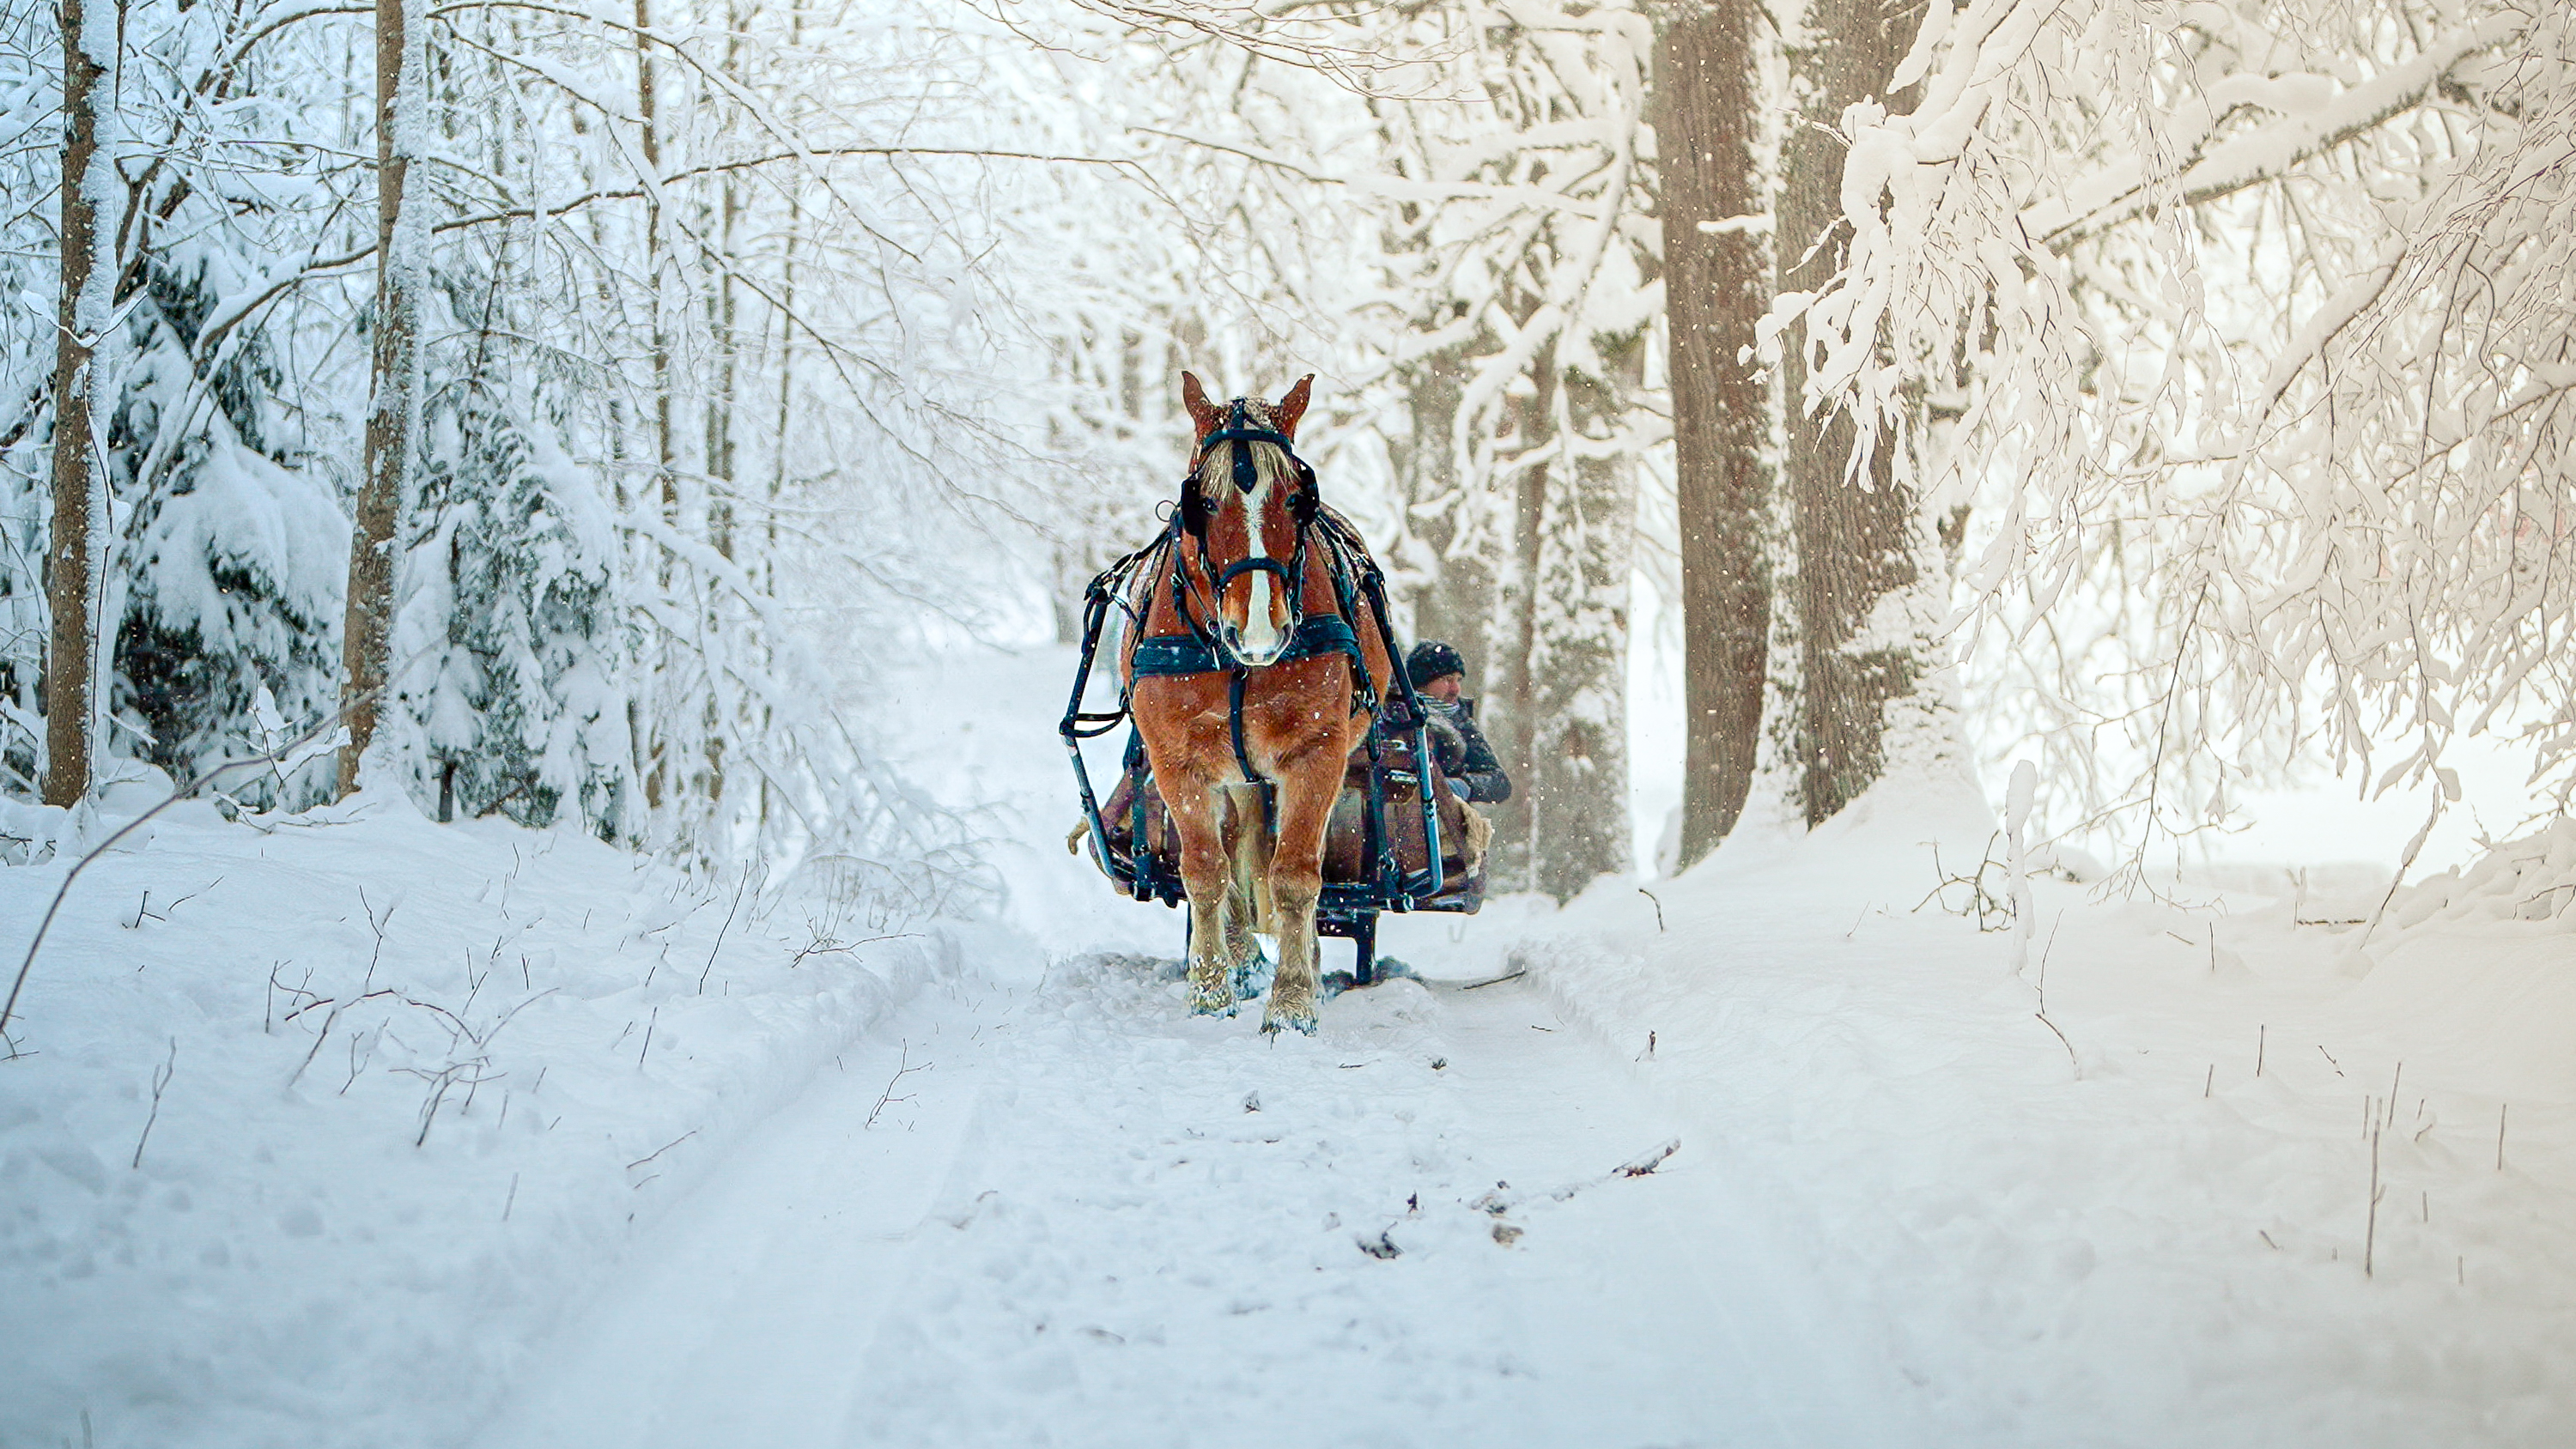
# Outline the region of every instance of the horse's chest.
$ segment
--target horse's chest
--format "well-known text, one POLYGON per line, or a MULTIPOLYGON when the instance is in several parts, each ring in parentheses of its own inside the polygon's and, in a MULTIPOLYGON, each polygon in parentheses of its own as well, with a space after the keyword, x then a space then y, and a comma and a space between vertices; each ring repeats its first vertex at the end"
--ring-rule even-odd
MULTIPOLYGON (((1352 715, 1347 691, 1310 691, 1296 698, 1254 696, 1243 701, 1239 716, 1242 745, 1254 763, 1268 771, 1323 750, 1338 756, 1347 753, 1365 719, 1352 715)), ((1186 742, 1182 751, 1195 769, 1236 776, 1237 707, 1223 688, 1197 692, 1182 709, 1153 709, 1143 697, 1148 691, 1139 688, 1140 724, 1149 735, 1159 733, 1145 716, 1154 715, 1177 725, 1186 742)))

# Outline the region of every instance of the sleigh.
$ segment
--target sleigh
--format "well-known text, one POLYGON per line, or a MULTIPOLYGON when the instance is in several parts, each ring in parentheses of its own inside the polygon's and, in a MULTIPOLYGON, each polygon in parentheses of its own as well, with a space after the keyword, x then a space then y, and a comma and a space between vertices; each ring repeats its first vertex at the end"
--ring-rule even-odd
MULTIPOLYGON (((1354 947, 1353 985, 1368 985, 1377 978, 1375 933, 1381 913, 1423 911, 1473 914, 1484 897, 1483 823, 1424 767, 1430 755, 1419 703, 1407 689, 1382 701, 1365 742, 1350 757, 1326 837, 1317 933, 1351 940, 1354 947)), ((1067 713, 1060 727, 1076 774, 1090 858, 1124 895, 1177 908, 1186 900, 1179 862, 1179 841, 1134 729, 1129 728, 1119 775, 1105 800, 1097 794, 1080 743, 1109 732, 1126 719, 1125 711, 1086 714, 1082 707, 1108 616, 1108 591, 1096 584, 1087 602, 1083 645, 1067 713)))

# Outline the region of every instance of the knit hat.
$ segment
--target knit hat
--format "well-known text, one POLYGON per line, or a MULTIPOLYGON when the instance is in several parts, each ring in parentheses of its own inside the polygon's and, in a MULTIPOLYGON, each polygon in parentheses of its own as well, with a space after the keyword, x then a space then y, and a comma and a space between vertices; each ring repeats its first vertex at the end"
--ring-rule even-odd
POLYGON ((1458 652, 1448 644, 1426 639, 1415 646, 1406 657, 1406 671, 1409 679, 1417 688, 1446 675, 1465 673, 1465 664, 1458 652))

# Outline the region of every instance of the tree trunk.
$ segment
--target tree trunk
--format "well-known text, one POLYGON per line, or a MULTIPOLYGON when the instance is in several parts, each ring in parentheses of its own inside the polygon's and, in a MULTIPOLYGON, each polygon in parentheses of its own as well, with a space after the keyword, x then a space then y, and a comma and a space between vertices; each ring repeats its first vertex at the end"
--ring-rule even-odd
MULTIPOLYGON (((1539 743, 1541 571, 1550 488, 1565 485, 1553 476, 1558 377, 1552 341, 1531 360, 1526 374, 1533 388, 1507 401, 1509 455, 1526 462, 1497 462, 1515 480, 1507 496, 1495 501, 1505 509, 1497 557, 1490 560, 1493 605, 1481 625, 1469 629, 1483 641, 1483 669, 1462 641, 1455 640, 1470 664, 1469 685, 1483 683, 1485 708, 1480 720, 1499 763, 1516 787, 1510 800, 1482 808, 1495 825, 1489 874, 1497 890, 1537 890, 1541 855, 1532 782, 1539 743)), ((1454 561, 1452 574, 1464 575, 1465 558, 1454 561)))
MULTIPOLYGON (((741 351, 738 330, 737 270, 742 263, 736 253, 743 205, 742 182, 730 172, 720 181, 716 233, 716 274, 708 306, 710 339, 716 365, 713 393, 706 406, 705 472, 711 481, 710 531, 718 553, 730 561, 736 558, 734 493, 736 485, 737 421, 741 351)), ((741 65, 741 41, 751 22, 740 3, 728 5, 726 43, 721 71, 738 85, 749 87, 741 65)))
MULTIPOLYGON (((662 496, 667 521, 677 524, 679 512, 672 413, 671 342, 663 304, 661 201, 657 189, 648 188, 645 200, 645 263, 651 315, 649 346, 656 445, 662 496)), ((648 0, 635 0, 634 15, 640 152, 657 188, 662 169, 656 69, 647 39, 652 23, 648 0)))
MULTIPOLYGON (((671 347, 663 308, 662 215, 658 187, 662 170, 656 69, 647 39, 652 23, 648 0, 634 0, 634 36, 640 153, 654 184, 647 187, 643 241, 649 317, 648 350, 656 480, 665 522, 678 526, 680 510, 672 420, 671 347)), ((664 715, 656 711, 639 746, 648 764, 642 772, 648 804, 657 807, 682 793, 685 765, 673 758, 664 715)), ((667 588, 674 574, 669 551, 654 545, 655 579, 667 588)), ((658 647, 666 657, 670 647, 667 638, 658 647)))
POLYGON ((408 203, 409 168, 424 146, 426 125, 425 18, 414 11, 420 0, 376 0, 379 268, 367 419, 346 600, 343 698, 350 738, 338 761, 337 789, 343 797, 358 787, 362 758, 373 739, 389 677, 398 531, 418 443, 420 374, 419 314, 430 240, 425 206, 408 203))
POLYGON ((102 202, 112 207, 123 194, 109 157, 100 154, 100 113, 114 105, 101 55, 114 47, 116 8, 85 0, 61 0, 64 131, 61 192, 60 287, 54 382, 55 416, 51 511, 44 580, 51 627, 45 667, 46 764, 41 797, 47 805, 73 806, 87 794, 91 781, 97 624, 92 614, 102 550, 93 535, 101 519, 105 482, 99 467, 101 389, 95 355, 113 320, 114 225, 102 226, 102 202))
POLYGON ((1754 0, 1711 0, 1684 6, 1665 24, 1657 55, 1658 162, 1669 337, 1669 374, 1675 439, 1685 657, 1686 747, 1679 862, 1686 867, 1714 849, 1739 819, 1755 768, 1765 691, 1771 610, 1767 391, 1743 357, 1772 293, 1762 231, 1749 220, 1761 210, 1758 154, 1760 119, 1754 0))
POLYGON ((1409 436, 1389 446, 1403 523, 1387 564, 1398 613, 1410 613, 1410 632, 1400 632, 1400 643, 1439 640, 1458 648, 1469 667, 1469 687, 1481 690, 1491 674, 1484 633, 1493 612, 1493 580, 1478 560, 1453 557, 1462 518, 1472 504, 1458 494, 1461 474, 1455 432, 1467 367, 1465 346, 1451 345, 1398 365, 1396 374, 1404 395, 1410 424, 1409 436), (1439 510, 1423 516, 1412 510, 1437 505, 1439 510))
POLYGON ((1446 551, 1454 539, 1461 500, 1454 497, 1458 476, 1453 440, 1463 367, 1463 349, 1453 345, 1398 364, 1394 373, 1404 398, 1410 427, 1406 437, 1390 440, 1389 453, 1400 510, 1400 528, 1388 566, 1391 592, 1400 596, 1412 622, 1412 637, 1449 639, 1457 630, 1457 614, 1447 603, 1446 551), (1425 517, 1412 510, 1444 501, 1448 508, 1425 517))
POLYGON ((1568 371, 1559 380, 1559 440, 1572 445, 1542 480, 1547 486, 1538 506, 1536 566, 1531 593, 1535 621, 1530 662, 1529 756, 1522 786, 1527 795, 1534 885, 1562 903, 1603 875, 1625 871, 1632 861, 1625 718, 1628 594, 1634 540, 1635 462, 1630 455, 1587 456, 1579 445, 1586 439, 1610 436, 1642 376, 1643 334, 1620 352, 1603 358, 1614 375, 1603 380, 1568 371))
MULTIPOLYGON (((1783 385, 1790 409, 1784 476, 1793 507, 1800 662, 1794 738, 1800 805, 1811 828, 1840 811, 1880 776, 1885 763, 1888 704, 1912 694, 1927 664, 1919 637, 1873 626, 1882 599, 1922 582, 1921 524, 1915 496, 1893 480, 1892 439, 1882 436, 1864 477, 1846 481, 1858 434, 1848 415, 1825 421, 1806 414, 1798 401, 1805 378, 1805 354, 1793 344, 1784 348, 1783 385)), ((1888 7, 1873 0, 1810 0, 1799 32, 1788 37, 1795 116, 1783 154, 1783 180, 1777 215, 1778 291, 1813 291, 1841 267, 1848 243, 1839 200, 1845 145, 1832 131, 1847 106, 1874 95, 1901 113, 1912 98, 1889 95, 1887 82, 1912 41, 1922 14, 1919 2, 1888 7)))

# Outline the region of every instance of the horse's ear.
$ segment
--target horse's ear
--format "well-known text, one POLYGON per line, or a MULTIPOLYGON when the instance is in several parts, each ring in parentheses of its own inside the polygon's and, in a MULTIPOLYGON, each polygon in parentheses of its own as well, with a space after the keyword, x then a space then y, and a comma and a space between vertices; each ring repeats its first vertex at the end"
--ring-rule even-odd
POLYGON ((1297 382, 1272 410, 1274 422, 1277 431, 1293 440, 1298 425, 1310 401, 1314 374, 1307 374, 1297 382))
POLYGON ((1183 403, 1193 419, 1193 439, 1203 437, 1216 428, 1221 410, 1209 400, 1203 386, 1193 373, 1185 371, 1181 374, 1183 403))

